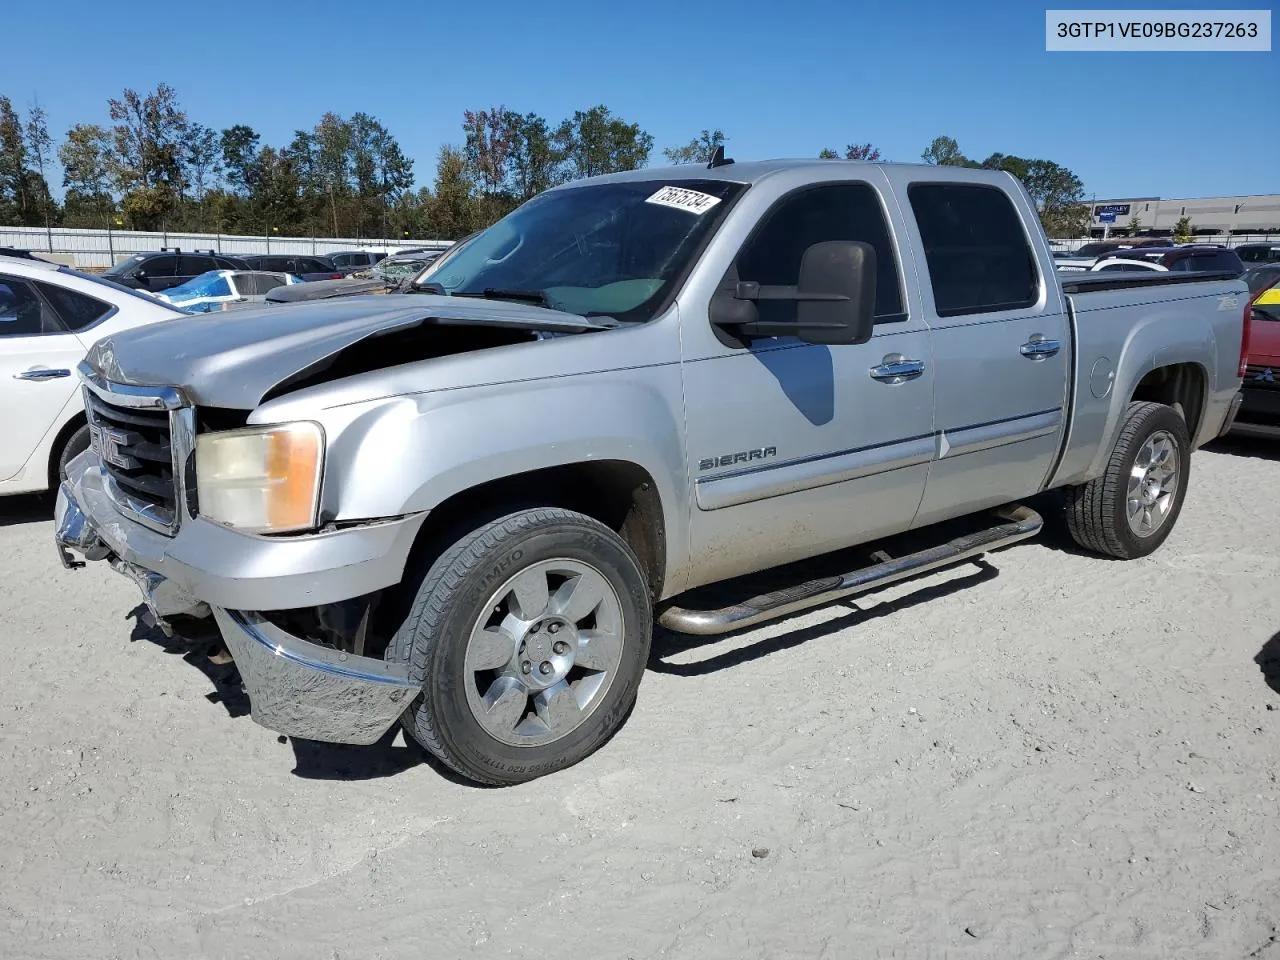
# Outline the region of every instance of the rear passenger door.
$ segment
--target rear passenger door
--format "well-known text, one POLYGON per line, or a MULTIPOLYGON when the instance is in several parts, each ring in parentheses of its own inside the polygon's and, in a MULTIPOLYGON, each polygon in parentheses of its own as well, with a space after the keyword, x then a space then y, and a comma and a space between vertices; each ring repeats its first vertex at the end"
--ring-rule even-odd
POLYGON ((179 260, 180 283, 205 273, 219 269, 213 256, 206 255, 182 254, 179 260))
POLYGON ((145 260, 136 270, 134 275, 144 289, 155 291, 162 291, 183 282, 184 278, 178 275, 178 257, 166 254, 145 260))
MULTIPOLYGON (((918 228, 915 239, 926 319, 932 331, 937 446, 915 527, 1032 495, 1043 487, 1061 445, 1071 347, 1068 323, 1055 277, 1043 277, 1024 222, 1035 222, 1035 211, 1020 190, 1015 198, 997 186, 979 182, 907 182, 904 198, 918 228)), ((895 174, 909 181, 909 171, 895 174)))

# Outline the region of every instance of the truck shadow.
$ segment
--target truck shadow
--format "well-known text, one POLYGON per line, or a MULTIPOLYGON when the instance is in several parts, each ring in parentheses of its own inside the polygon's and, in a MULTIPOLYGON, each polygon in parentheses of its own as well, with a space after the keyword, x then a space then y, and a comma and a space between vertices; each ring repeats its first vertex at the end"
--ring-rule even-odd
POLYGON ((3 498, 0 502, 0 527, 53 520, 54 511, 54 499, 46 494, 25 494, 16 496, 3 498))
POLYGON ((1265 681, 1272 691, 1280 694, 1280 632, 1276 632, 1263 646, 1254 659, 1261 671, 1265 681))
MULTIPOLYGON (((905 596, 864 609, 853 600, 837 601, 822 609, 843 609, 848 611, 821 623, 765 638, 744 647, 736 647, 723 653, 690 663, 671 661, 673 657, 760 629, 768 625, 761 625, 717 636, 694 636, 674 633, 659 627, 655 628, 648 669, 654 672, 684 677, 702 676, 727 669, 796 647, 809 641, 846 629, 863 625, 885 616, 967 589, 996 578, 1000 571, 981 556, 955 567, 960 570, 967 565, 977 569, 941 583, 922 587, 905 596)), ((937 572, 899 582, 899 586, 934 576, 937 572)))
MULTIPOLYGON (((291 774, 303 779, 338 781, 361 781, 395 776, 424 763, 442 777, 460 785, 475 787, 403 737, 400 726, 396 724, 373 745, 336 744, 279 736, 277 741, 290 744, 296 763, 291 774)), ((146 605, 139 604, 126 617, 135 620, 130 637, 131 642, 144 641, 154 644, 167 654, 178 656, 205 676, 214 689, 204 696, 209 703, 221 705, 231 719, 249 718, 251 711, 250 701, 234 663, 216 664, 209 656, 221 646, 217 638, 199 639, 167 636, 145 618, 146 605)))
POLYGON ((1229 434, 1225 437, 1218 439, 1204 446, 1203 451, 1242 457, 1280 462, 1280 438, 1270 438, 1229 434))
POLYGON ((221 704, 231 718, 248 716, 250 712, 249 699, 243 688, 237 669, 233 663, 219 664, 209 658, 219 644, 215 638, 193 640, 181 637, 169 637, 147 620, 145 604, 139 604, 126 615, 126 619, 134 619, 134 624, 130 636, 130 642, 145 640, 162 649, 166 654, 180 656, 186 663, 200 671, 215 688, 205 696, 210 703, 221 704))

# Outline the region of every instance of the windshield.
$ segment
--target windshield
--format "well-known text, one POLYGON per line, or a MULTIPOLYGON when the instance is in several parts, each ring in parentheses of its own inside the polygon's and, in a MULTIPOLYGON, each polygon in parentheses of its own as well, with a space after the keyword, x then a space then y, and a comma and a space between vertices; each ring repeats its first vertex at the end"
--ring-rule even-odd
POLYGON ((439 284, 445 294, 533 300, 543 298, 549 307, 585 316, 610 316, 623 321, 645 321, 651 318, 745 185, 719 180, 682 180, 672 186, 658 179, 601 183, 552 191, 537 196, 457 249, 439 258, 416 282, 439 284))
POLYGON ((106 270, 103 275, 109 277, 122 275, 134 267, 146 258, 142 255, 137 255, 128 257, 106 270))
POLYGON ((180 285, 175 286, 164 291, 164 295, 173 302, 206 297, 232 296, 229 281, 219 270, 202 274, 180 285))

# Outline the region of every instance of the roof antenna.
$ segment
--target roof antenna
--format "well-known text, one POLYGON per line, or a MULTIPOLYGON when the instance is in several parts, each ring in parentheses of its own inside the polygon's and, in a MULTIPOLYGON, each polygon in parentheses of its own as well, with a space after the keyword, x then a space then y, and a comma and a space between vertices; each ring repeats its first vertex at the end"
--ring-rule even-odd
POLYGON ((714 150, 710 161, 707 165, 707 169, 712 169, 722 166, 733 164, 735 160, 724 158, 724 145, 717 145, 714 150))

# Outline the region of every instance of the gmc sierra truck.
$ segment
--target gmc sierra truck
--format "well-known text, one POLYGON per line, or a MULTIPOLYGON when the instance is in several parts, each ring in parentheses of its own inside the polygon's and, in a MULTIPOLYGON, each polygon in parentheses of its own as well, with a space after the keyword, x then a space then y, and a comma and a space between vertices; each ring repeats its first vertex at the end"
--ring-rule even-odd
POLYGON ((1228 274, 1059 275, 1034 207, 1019 182, 1003 172, 881 163, 780 161, 735 164, 719 155, 709 163, 596 177, 543 192, 424 272, 407 293, 283 305, 176 321, 102 339, 80 368, 93 445, 70 464, 57 501, 56 546, 66 567, 101 560, 137 581, 155 623, 184 637, 213 624, 239 669, 257 723, 295 738, 371 744, 396 725, 459 774, 478 782, 508 785, 558 770, 589 756, 621 726, 636 700, 654 626, 700 635, 726 633, 926 572, 1036 535, 1043 519, 1022 501, 1052 489, 1080 546, 1119 559, 1149 555, 1170 535, 1187 490, 1192 450, 1228 430, 1240 399, 1245 283, 1228 274), (689 599, 691 589, 910 531, 925 547, 711 610, 689 599), (970 532, 929 539, 953 518, 970 532))

